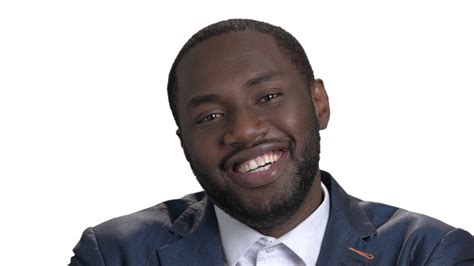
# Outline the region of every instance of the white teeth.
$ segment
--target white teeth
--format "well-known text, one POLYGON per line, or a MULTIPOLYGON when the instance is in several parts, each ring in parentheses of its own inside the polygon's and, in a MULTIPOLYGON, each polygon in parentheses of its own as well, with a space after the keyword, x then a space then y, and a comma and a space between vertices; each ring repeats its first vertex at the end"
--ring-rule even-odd
POLYGON ((250 171, 251 167, 250 168, 250 164, 245 164, 244 167, 243 171, 244 170, 246 172, 250 171))
POLYGON ((271 155, 265 154, 262 156, 265 163, 271 163, 272 161, 270 157, 270 156, 271 155))
POLYGON ((272 166, 269 164, 263 167, 258 168, 252 171, 253 172, 259 172, 264 171, 270 168, 272 166))
POLYGON ((270 168, 272 163, 275 163, 281 157, 281 153, 269 152, 253 159, 244 162, 238 165, 237 170, 237 171, 242 173, 245 172, 258 172, 266 170, 270 168))
POLYGON ((254 159, 255 160, 250 160, 249 166, 250 164, 250 170, 251 170, 256 168, 260 165, 256 163, 258 162, 254 159))
POLYGON ((273 161, 277 161, 278 159, 278 155, 272 153, 271 156, 270 160, 273 161))

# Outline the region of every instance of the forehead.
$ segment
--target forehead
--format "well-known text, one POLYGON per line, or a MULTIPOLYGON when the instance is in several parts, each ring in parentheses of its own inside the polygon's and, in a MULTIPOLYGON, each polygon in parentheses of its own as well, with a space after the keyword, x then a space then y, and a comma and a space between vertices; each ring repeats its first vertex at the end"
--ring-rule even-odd
POLYGON ((204 41, 198 44, 189 51, 182 59, 177 68, 177 75, 179 90, 178 95, 179 101, 189 98, 198 93, 204 93, 208 90, 220 89, 227 86, 241 84, 256 74, 269 71, 279 72, 285 75, 289 72, 296 72, 296 68, 283 53, 282 49, 278 47, 273 37, 268 34, 257 32, 242 31, 222 34, 204 41))

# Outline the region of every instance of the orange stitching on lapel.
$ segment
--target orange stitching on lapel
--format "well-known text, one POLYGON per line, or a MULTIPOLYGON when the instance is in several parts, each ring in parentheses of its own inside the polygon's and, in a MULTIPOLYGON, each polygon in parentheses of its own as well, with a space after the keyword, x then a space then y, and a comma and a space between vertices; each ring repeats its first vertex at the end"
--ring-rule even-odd
POLYGON ((356 249, 352 247, 348 247, 348 249, 354 252, 359 255, 364 257, 369 260, 373 260, 375 258, 374 255, 370 254, 371 253, 366 253, 362 251, 356 249))

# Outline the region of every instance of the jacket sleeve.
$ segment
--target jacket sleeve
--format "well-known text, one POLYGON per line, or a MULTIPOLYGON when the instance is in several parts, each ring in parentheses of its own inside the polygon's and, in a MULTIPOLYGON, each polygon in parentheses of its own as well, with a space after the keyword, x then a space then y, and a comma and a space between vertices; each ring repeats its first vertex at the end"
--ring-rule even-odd
POLYGON ((428 258, 426 265, 474 265, 474 237, 468 232, 461 229, 453 229, 446 234, 436 246, 428 258))
POLYGON ((106 266, 98 244, 93 228, 87 228, 84 232, 79 242, 73 250, 74 255, 71 259, 70 266, 106 266))

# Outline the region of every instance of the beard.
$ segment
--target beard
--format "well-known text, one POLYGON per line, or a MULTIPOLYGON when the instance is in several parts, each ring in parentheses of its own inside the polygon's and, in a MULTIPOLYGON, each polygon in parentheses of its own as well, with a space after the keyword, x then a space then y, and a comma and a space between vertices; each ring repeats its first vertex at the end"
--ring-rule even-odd
POLYGON ((306 198, 313 184, 319 169, 320 137, 318 123, 314 117, 313 121, 309 121, 310 127, 308 136, 304 140, 302 144, 303 149, 299 161, 295 155, 295 142, 291 139, 287 140, 288 142, 290 159, 295 162, 296 170, 293 176, 283 190, 278 191, 278 195, 273 195, 269 200, 259 204, 247 198, 234 187, 228 184, 224 184, 217 182, 207 174, 199 168, 197 164, 190 160, 191 167, 198 181, 213 203, 219 207, 232 217, 249 226, 257 229, 262 228, 271 228, 280 225, 289 219, 295 214, 306 198))

